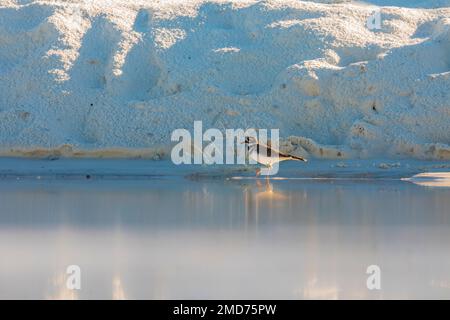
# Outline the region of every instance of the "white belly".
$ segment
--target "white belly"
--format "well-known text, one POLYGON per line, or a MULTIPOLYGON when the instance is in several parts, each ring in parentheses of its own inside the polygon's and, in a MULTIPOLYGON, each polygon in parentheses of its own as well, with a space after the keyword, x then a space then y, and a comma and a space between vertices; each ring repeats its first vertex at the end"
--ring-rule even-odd
POLYGON ((256 151, 252 151, 249 155, 250 158, 255 161, 266 166, 271 166, 275 163, 282 161, 284 159, 282 159, 278 157, 269 157, 265 155, 261 154, 258 155, 256 151))

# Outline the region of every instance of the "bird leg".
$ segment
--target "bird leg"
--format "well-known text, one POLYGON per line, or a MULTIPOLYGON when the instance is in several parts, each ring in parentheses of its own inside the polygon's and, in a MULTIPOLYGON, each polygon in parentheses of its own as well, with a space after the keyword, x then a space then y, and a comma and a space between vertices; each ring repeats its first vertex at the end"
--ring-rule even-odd
POLYGON ((258 177, 261 173, 261 169, 259 168, 257 168, 256 171, 256 177, 258 177))
MULTIPOLYGON (((272 169, 272 165, 270 164, 268 164, 267 167, 270 171, 272 169)), ((267 183, 269 180, 269 176, 267 173, 266 178, 267 183)))

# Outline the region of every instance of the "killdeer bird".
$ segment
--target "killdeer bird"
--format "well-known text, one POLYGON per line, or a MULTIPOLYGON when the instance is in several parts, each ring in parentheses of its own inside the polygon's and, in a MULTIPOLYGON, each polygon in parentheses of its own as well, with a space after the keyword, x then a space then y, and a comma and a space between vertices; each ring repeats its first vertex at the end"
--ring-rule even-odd
MULTIPOLYGON (((307 159, 300 157, 292 155, 282 153, 275 149, 271 148, 270 143, 266 145, 259 143, 255 137, 251 137, 247 136, 244 142, 247 148, 250 158, 263 165, 269 168, 272 168, 272 165, 279 162, 289 160, 293 160, 307 162, 307 159)), ((256 174, 258 177, 261 169, 257 169, 256 174)))

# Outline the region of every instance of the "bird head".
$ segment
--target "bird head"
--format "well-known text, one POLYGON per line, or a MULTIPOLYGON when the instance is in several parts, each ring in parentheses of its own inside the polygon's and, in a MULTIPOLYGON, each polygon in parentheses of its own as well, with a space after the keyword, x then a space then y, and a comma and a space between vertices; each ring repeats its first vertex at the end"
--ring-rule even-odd
POLYGON ((247 145, 253 145, 257 143, 257 139, 254 137, 250 136, 246 136, 244 142, 241 143, 245 143, 247 145))

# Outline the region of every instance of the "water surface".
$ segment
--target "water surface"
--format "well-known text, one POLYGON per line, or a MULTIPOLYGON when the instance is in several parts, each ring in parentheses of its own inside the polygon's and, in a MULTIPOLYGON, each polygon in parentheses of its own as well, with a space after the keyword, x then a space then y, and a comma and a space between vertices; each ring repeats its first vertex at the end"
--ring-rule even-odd
POLYGON ((197 298, 276 298, 298 299, 321 298, 325 299, 344 298, 370 299, 387 298, 450 298, 450 188, 425 188, 405 181, 376 179, 370 180, 273 180, 269 183, 252 179, 194 179, 160 177, 143 181, 67 180, 3 180, 0 184, 0 298, 80 298, 184 299, 197 298), (76 291, 68 290, 65 283, 67 265, 80 265, 82 273, 82 289, 76 291), (366 268, 373 263, 381 268, 381 290, 368 290, 366 286, 366 268))

